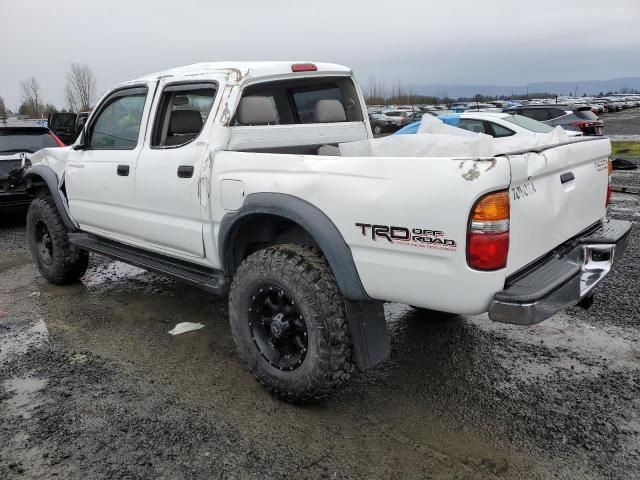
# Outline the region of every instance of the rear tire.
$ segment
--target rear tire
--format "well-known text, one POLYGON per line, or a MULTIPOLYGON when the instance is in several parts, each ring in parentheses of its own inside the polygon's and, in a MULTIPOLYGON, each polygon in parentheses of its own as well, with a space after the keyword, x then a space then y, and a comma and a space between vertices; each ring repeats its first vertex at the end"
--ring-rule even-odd
POLYGON ((273 246, 254 253, 243 261, 234 277, 229 296, 229 308, 232 334, 241 357, 258 382, 277 398, 294 403, 305 403, 328 397, 349 378, 356 366, 352 356, 352 344, 346 317, 344 301, 337 288, 335 280, 324 258, 313 248, 291 244, 273 246))
POLYGON ((65 284, 77 281, 87 270, 89 253, 79 249, 70 244, 67 229, 59 214, 53 198, 46 194, 41 194, 32 201, 27 214, 27 233, 30 251, 42 276, 49 282, 53 284, 65 284))
POLYGON ((373 133, 378 134, 382 134, 383 132, 383 130, 381 126, 379 125, 374 125, 373 129, 373 133))

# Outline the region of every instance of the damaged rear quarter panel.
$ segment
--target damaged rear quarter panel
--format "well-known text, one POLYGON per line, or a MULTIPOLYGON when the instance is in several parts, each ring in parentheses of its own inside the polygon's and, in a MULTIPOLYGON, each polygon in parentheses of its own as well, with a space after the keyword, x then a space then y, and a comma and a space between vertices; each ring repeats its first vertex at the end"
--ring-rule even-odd
POLYGON ((468 268, 466 258, 466 229, 470 210, 477 199, 488 192, 507 188, 511 178, 507 159, 487 160, 413 157, 332 157, 223 151, 215 155, 212 194, 215 235, 225 211, 220 201, 220 185, 223 180, 238 180, 243 182, 245 195, 261 192, 283 193, 301 198, 322 210, 335 224, 350 248, 365 291, 373 298, 460 313, 477 313, 486 311, 494 293, 503 288, 504 272, 479 272, 468 268), (463 176, 468 171, 474 171, 472 182, 463 176))

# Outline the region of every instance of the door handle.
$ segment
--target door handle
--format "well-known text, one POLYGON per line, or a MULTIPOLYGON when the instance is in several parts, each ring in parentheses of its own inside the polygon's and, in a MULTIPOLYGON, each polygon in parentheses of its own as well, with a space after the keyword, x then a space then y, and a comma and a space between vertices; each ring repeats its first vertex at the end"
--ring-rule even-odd
POLYGON ((117 175, 120 176, 128 176, 129 174, 129 165, 118 165, 117 168, 117 175))
POLYGON ((194 170, 194 166, 182 165, 180 167, 179 165, 177 172, 177 176, 180 178, 190 178, 193 176, 194 170))
POLYGON ((575 179, 573 172, 569 172, 565 173, 560 176, 561 182, 562 184, 566 183, 575 179))

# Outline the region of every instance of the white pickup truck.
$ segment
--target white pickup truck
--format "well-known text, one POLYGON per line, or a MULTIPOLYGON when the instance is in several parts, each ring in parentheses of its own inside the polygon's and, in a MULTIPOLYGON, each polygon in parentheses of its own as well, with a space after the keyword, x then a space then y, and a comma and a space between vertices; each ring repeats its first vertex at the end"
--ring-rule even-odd
POLYGON ((88 252, 95 252, 180 279, 229 298, 230 322, 239 353, 259 382, 280 399, 299 402, 325 397, 346 381, 356 368, 364 370, 387 358, 390 348, 382 305, 386 301, 460 314, 489 313, 490 320, 525 325, 538 323, 566 306, 590 303, 593 290, 624 250, 631 224, 607 219, 610 143, 606 138, 592 137, 481 158, 470 156, 349 156, 339 153, 355 141, 373 141, 362 94, 349 67, 320 63, 258 62, 254 63, 203 63, 161 72, 118 85, 100 100, 73 146, 38 151, 24 176, 28 189, 37 195, 28 212, 27 227, 31 251, 41 273, 50 282, 60 284, 79 280, 87 268, 88 252))

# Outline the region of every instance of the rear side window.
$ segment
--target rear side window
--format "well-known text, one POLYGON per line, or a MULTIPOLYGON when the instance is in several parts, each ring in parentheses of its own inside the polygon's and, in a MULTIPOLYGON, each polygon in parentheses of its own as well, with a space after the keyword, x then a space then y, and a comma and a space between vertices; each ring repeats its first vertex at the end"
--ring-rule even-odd
POLYGON ((186 85, 171 85, 165 88, 159 102, 155 120, 151 144, 152 147, 175 147, 183 145, 192 141, 200 134, 211 110, 215 98, 216 90, 216 84, 196 84, 186 85))
POLYGON ((574 111, 574 115, 579 118, 581 119, 588 120, 598 120, 598 117, 589 109, 582 109, 574 111))
POLYGON ((329 86, 331 87, 296 92, 292 92, 293 102, 299 123, 307 124, 308 123, 315 123, 315 115, 314 117, 316 103, 320 100, 326 99, 337 100, 344 106, 344 100, 340 89, 336 86, 329 86))
POLYGON ((516 114, 511 116, 505 117, 502 120, 509 122, 535 133, 549 133, 555 129, 547 124, 546 124, 527 117, 525 116, 516 114))
POLYGON ((566 111, 562 110, 563 109, 552 108, 550 109, 548 109, 549 114, 551 119, 557 118, 561 116, 566 115, 566 111))
POLYGON ((522 115, 526 116, 535 120, 541 121, 545 121, 550 119, 551 117, 547 109, 541 108, 539 109, 525 109, 521 111, 522 115))
POLYGON ((0 129, 0 153, 5 153, 22 152, 33 153, 43 148, 54 147, 58 147, 58 145, 52 136, 48 131, 41 129, 0 129))
POLYGON ((484 122, 481 120, 469 119, 461 118, 457 126, 460 128, 476 133, 486 133, 484 122))
POLYGON ((487 122, 488 126, 494 132, 490 134, 495 138, 499 138, 511 136, 515 134, 515 132, 505 127, 500 125, 493 122, 487 122))

